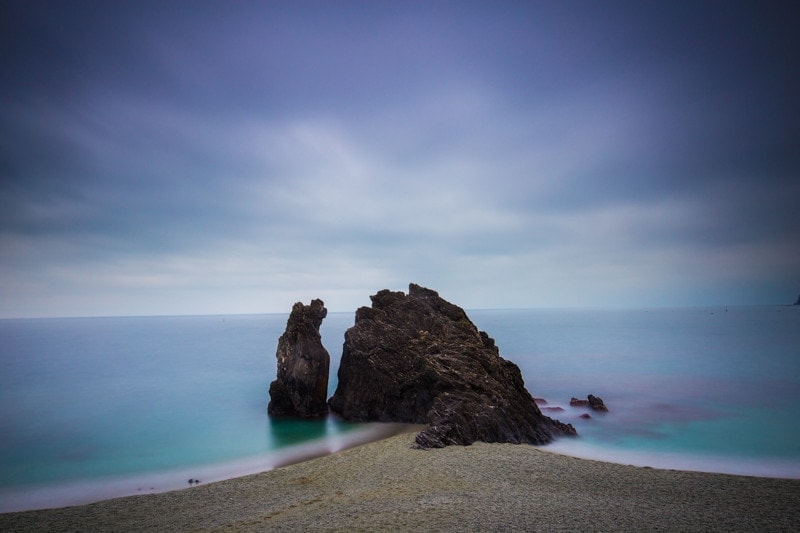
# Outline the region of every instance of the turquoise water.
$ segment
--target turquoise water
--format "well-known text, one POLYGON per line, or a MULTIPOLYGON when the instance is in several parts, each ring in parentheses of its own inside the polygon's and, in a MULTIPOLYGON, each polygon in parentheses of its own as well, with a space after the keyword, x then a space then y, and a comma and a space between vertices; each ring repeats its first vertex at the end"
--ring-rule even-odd
POLYGON ((552 415, 577 426, 581 439, 559 441, 548 448, 573 455, 650 466, 800 478, 800 307, 771 307, 690 308, 686 309, 489 311, 474 313, 476 324, 493 333, 504 356, 520 364, 529 391, 566 410, 552 415), (606 415, 592 413, 590 421, 578 418, 584 411, 569 408, 570 396, 587 396, 590 392, 603 398, 611 412, 606 415))
MULTIPOLYGON (((184 487, 189 477, 211 480, 268 468, 304 455, 329 452, 376 436, 382 425, 351 424, 332 418, 317 422, 275 421, 267 417, 268 385, 275 375, 275 348, 287 315, 232 316, 0 320, 0 511, 80 502, 119 495, 184 487)), ((559 452, 637 464, 800 478, 800 307, 735 307, 726 308, 625 310, 497 310, 468 312, 476 325, 495 338, 503 356, 519 364, 530 392, 565 410, 551 415, 575 425, 582 437, 560 441, 549 447, 559 452), (585 420, 567 404, 570 397, 590 394, 601 396, 612 412, 585 420)), ((331 313, 322 325, 323 341, 332 356, 330 394, 334 389, 344 331, 353 321, 353 313, 331 313)))

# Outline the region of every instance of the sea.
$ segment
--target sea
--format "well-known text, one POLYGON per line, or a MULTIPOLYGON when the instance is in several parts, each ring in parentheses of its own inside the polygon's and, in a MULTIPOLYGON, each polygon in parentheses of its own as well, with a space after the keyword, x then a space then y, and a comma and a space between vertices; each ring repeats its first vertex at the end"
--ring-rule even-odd
MULTIPOLYGON (((0 319, 0 512, 74 505, 121 496, 167 491, 266 470, 306 458, 331 453, 388 435, 397 427, 378 423, 350 423, 332 416, 316 421, 274 420, 267 415, 268 385, 276 377, 276 346, 289 314, 256 315, 24 319, 0 319)), ((496 340, 501 356, 519 365, 530 394, 545 401, 546 415, 574 425, 580 437, 562 439, 541 448, 556 453, 639 466, 773 477, 800 478, 800 306, 730 307, 691 308, 467 310, 472 321, 496 340), (601 397, 610 411, 600 414, 569 405, 572 397, 585 398, 590 394, 601 397)), ((331 357, 330 395, 334 390, 345 330, 353 324, 354 313, 329 313, 320 330, 331 357)))

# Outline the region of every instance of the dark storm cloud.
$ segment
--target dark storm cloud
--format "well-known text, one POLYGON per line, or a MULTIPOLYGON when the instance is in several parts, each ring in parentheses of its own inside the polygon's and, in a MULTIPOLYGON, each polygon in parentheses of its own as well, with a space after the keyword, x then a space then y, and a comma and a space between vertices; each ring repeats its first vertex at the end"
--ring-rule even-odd
POLYGON ((0 19, 0 169, 3 185, 0 195, 0 284, 7 296, 3 314, 151 312, 169 297, 173 312, 280 309, 309 290, 328 291, 348 309, 354 296, 385 286, 402 287, 411 279, 461 294, 471 306, 655 302, 692 303, 767 301, 796 289, 800 236, 795 207, 800 200, 797 7, 792 3, 698 2, 649 2, 431 3, 5 2, 0 19), (57 308, 40 300, 44 291, 62 295, 57 308))

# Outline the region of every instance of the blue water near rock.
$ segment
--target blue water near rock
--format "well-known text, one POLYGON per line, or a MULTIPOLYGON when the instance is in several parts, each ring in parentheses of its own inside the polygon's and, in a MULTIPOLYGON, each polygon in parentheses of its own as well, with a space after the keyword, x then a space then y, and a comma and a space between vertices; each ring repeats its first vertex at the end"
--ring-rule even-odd
MULTIPOLYGON (((311 422, 272 420, 267 416, 268 386, 276 371, 275 349, 288 315, 271 315, 0 320, 0 511, 79 503, 116 496, 186 487, 189 478, 207 481, 268 469, 304 456, 334 451, 378 436, 387 429, 381 424, 352 424, 333 418, 311 422)), ((498 310, 468 311, 475 324, 496 339, 502 356, 519 364, 530 392, 565 410, 546 413, 577 426, 579 439, 563 439, 545 448, 579 456, 650 466, 800 478, 800 307, 705 308, 621 310, 498 310), (582 410, 569 407, 570 396, 602 396, 611 412, 581 419, 582 410)), ((330 313, 322 327, 323 342, 332 356, 330 394, 334 390, 344 331, 352 325, 354 313, 330 313)))
POLYGON ((780 477, 800 477, 800 308, 794 306, 621 310, 557 310, 487 311, 473 314, 479 327, 493 333, 504 357, 519 363, 530 392, 565 411, 546 413, 576 426, 581 438, 557 440, 549 449, 578 456, 645 466, 780 477), (578 417, 587 410, 569 408, 570 396, 586 396, 590 393, 602 397, 610 410, 609 414, 591 413, 589 421, 578 417))

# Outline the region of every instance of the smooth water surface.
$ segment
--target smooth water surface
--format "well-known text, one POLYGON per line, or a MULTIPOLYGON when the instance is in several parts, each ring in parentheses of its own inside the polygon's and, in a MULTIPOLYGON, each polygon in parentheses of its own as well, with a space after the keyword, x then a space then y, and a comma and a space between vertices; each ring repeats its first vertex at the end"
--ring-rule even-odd
MULTIPOLYGON (((274 421, 267 416, 268 388, 276 373, 275 347, 286 322, 287 315, 0 320, 0 510, 62 504, 83 489, 93 499, 143 491, 184 487, 188 476, 204 474, 209 480, 273 467, 295 456, 330 452, 354 440, 374 438, 381 425, 350 424, 332 417, 316 422, 274 421)), ((547 414, 576 425, 580 439, 562 439, 549 448, 565 453, 645 465, 800 478, 800 307, 735 307, 635 310, 500 310, 468 312, 475 324, 496 339, 502 356, 519 364, 530 392, 565 410, 547 414), (585 411, 569 408, 570 396, 601 395, 611 412, 585 420, 578 417, 585 411)), ((322 325, 323 341, 331 355, 330 394, 334 390, 344 331, 352 325, 353 313, 330 313, 322 325)))
MULTIPOLYGON (((316 421, 273 420, 267 415, 268 385, 276 376, 276 343, 286 324, 286 315, 162 317, 0 320, 0 510, 8 510, 15 491, 38 492, 42 487, 88 482, 119 483, 121 479, 146 475, 139 485, 153 485, 145 477, 173 470, 185 486, 186 472, 197 472, 199 467, 227 463, 239 471, 242 462, 259 460, 259 466, 289 461, 287 449, 295 448, 301 456, 312 452, 297 445, 324 440, 322 451, 343 446, 342 438, 364 439, 365 425, 348 423, 332 417, 316 421)), ((337 328, 341 337, 350 314, 330 317, 322 330, 337 328)), ((341 347, 332 351, 331 368, 337 368, 341 347)))
POLYGON ((474 322, 494 336, 504 356, 520 365, 529 391, 566 411, 546 414, 574 424, 582 438, 558 441, 550 448, 575 455, 653 466, 800 478, 800 355, 800 308, 792 306, 625 310, 542 310, 473 312, 474 322), (578 416, 587 411, 569 408, 570 397, 585 397, 591 393, 603 398, 610 411, 609 415, 590 413, 593 418, 585 421, 578 416))

